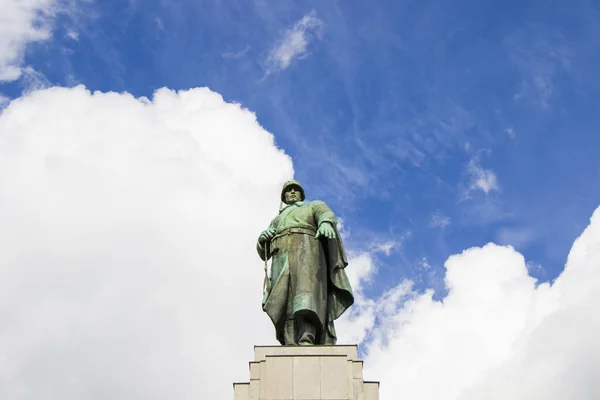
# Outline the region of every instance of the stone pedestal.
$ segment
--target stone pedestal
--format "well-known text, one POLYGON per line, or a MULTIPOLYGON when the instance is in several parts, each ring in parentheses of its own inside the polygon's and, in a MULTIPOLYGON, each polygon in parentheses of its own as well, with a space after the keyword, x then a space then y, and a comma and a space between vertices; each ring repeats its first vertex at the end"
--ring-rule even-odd
POLYGON ((245 383, 234 383, 234 400, 379 400, 379 382, 373 382, 363 381, 362 368, 364 363, 357 358, 357 345, 341 345, 339 346, 255 346, 255 358, 250 363, 250 381, 245 383))

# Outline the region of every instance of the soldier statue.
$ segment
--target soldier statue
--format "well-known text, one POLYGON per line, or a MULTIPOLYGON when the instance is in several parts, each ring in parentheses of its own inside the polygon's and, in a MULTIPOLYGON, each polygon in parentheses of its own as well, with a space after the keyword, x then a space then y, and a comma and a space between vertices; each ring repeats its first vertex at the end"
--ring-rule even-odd
POLYGON ((347 265, 347 259, 337 227, 336 217, 329 207, 322 201, 305 201, 305 193, 301 184, 294 180, 284 183, 281 194, 281 207, 279 213, 259 236, 257 244, 257 252, 265 262, 272 258, 270 278, 265 277, 265 289, 262 307, 271 319, 275 327, 277 340, 283 345, 334 345, 337 340, 334 323, 354 301, 351 287, 344 269, 347 265))

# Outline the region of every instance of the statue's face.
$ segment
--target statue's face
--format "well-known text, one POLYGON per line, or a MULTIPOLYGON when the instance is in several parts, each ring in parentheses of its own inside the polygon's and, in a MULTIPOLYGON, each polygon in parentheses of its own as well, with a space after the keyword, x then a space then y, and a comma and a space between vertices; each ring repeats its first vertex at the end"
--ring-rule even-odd
POLYGON ((294 185, 289 186, 284 193, 284 200, 286 204, 292 204, 298 201, 300 201, 302 196, 301 191, 299 187, 294 185))

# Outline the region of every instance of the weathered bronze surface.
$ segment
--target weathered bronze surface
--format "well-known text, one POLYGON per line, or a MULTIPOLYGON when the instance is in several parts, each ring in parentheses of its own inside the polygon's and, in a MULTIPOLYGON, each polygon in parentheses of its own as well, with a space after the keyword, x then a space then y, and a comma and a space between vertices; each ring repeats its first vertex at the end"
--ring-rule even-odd
POLYGON ((306 345, 321 344, 332 345, 336 343, 336 335, 334 323, 354 301, 351 287, 344 269, 347 265, 347 259, 337 227, 336 217, 329 207, 322 201, 305 201, 304 189, 298 181, 289 181, 284 184, 281 194, 282 207, 267 229, 260 234, 257 244, 257 251, 262 260, 272 259, 270 278, 266 278, 265 290, 262 307, 271 319, 275 327, 277 340, 283 345, 306 345))

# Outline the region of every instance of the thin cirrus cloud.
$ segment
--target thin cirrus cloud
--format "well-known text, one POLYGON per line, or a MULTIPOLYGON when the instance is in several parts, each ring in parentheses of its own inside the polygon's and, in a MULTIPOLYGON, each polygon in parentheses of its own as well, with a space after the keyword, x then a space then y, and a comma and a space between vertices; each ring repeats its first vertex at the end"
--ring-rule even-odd
POLYGON ((270 51, 266 61, 266 68, 265 75, 287 69, 291 65, 294 60, 302 58, 307 55, 307 49, 311 41, 322 37, 324 26, 323 21, 318 18, 314 9, 294 24, 294 26, 286 30, 275 46, 270 51))

